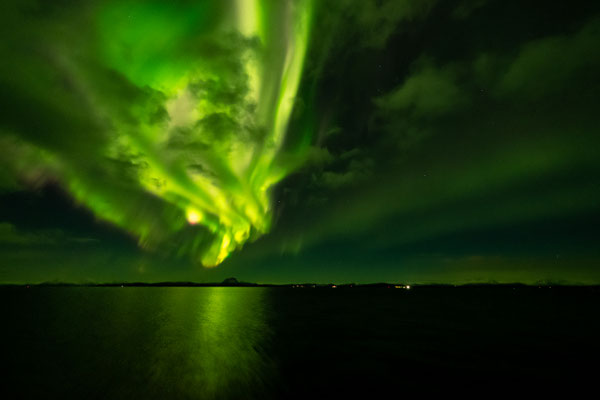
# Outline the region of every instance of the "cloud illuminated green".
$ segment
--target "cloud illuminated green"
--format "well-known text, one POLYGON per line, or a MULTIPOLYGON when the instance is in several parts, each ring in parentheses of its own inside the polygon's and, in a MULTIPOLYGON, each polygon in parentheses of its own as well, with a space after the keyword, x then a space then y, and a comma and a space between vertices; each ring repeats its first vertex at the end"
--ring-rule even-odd
POLYGON ((285 163, 279 162, 301 76, 310 33, 312 0, 269 2, 239 0, 228 2, 157 2, 109 1, 74 12, 61 12, 51 20, 31 21, 28 8, 15 6, 12 17, 31 23, 30 37, 18 37, 24 52, 11 62, 26 66, 18 76, 0 83, 14 113, 3 121, 4 140, 17 157, 9 165, 16 173, 32 180, 59 180, 77 200, 91 209, 98 218, 114 223, 134 235, 145 248, 166 247, 178 255, 191 255, 205 266, 215 266, 247 241, 267 232, 271 224, 271 202, 269 190, 307 156, 301 148, 284 156, 285 163), (24 118, 29 109, 38 110, 35 122, 24 118), (84 24, 92 27, 79 32, 84 24))

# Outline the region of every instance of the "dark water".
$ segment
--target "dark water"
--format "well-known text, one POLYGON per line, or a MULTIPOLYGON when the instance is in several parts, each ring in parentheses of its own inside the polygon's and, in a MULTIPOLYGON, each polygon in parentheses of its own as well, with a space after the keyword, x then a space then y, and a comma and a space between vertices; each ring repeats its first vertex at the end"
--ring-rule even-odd
POLYGON ((551 391, 558 387, 574 390, 596 385, 600 352, 599 291, 591 289, 415 288, 410 290, 356 289, 211 288, 90 288, 1 288, 0 299, 5 310, 1 335, 3 367, 2 392, 13 398, 134 398, 155 399, 318 398, 322 395, 333 398, 392 396, 413 390, 450 392, 488 390, 551 391))

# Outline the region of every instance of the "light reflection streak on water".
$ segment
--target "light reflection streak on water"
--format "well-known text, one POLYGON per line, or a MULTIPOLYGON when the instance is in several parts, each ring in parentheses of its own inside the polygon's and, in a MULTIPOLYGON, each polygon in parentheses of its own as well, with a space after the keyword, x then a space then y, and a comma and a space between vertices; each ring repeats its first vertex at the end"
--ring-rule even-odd
POLYGON ((176 392, 198 398, 234 398, 238 396, 250 397, 264 393, 276 370, 274 363, 266 354, 265 347, 268 343, 270 332, 266 318, 266 291, 260 288, 234 288, 216 287, 214 288, 170 288, 165 299, 167 306, 162 315, 156 316, 162 321, 157 336, 158 345, 154 355, 155 383, 161 386, 172 384, 176 392))

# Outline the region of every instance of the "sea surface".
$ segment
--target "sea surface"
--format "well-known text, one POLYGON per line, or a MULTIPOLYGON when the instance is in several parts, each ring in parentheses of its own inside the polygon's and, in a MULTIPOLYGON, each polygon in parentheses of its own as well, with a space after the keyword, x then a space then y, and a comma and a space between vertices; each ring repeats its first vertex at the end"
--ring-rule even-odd
POLYGON ((552 391, 556 388, 579 389, 597 386, 600 358, 600 292, 596 289, 499 287, 383 289, 319 289, 208 287, 5 287, 0 288, 0 299, 4 312, 0 339, 2 355, 2 398, 157 399, 400 398, 402 393, 437 391, 443 393, 475 391, 552 391))

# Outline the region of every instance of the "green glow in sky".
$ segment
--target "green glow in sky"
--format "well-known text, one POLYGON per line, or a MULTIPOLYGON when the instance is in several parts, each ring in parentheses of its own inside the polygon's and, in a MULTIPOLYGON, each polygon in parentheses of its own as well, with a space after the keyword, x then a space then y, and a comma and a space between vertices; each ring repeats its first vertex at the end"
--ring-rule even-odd
POLYGON ((372 282, 409 280, 413 282, 531 282, 555 280, 599 283, 598 225, 600 220, 600 148, 597 112, 600 107, 600 3, 596 1, 546 2, 541 13, 539 1, 339 0, 96 0, 88 2, 5 0, 0 15, 0 276, 2 282, 220 281, 233 276, 248 282, 372 282))
POLYGON ((96 15, 99 56, 105 66, 117 72, 152 98, 153 106, 145 108, 140 104, 128 104, 131 121, 121 118, 122 109, 98 102, 98 116, 111 127, 113 139, 106 149, 106 156, 137 165, 140 186, 169 205, 164 212, 168 214, 159 227, 152 219, 156 216, 133 218, 121 201, 112 201, 79 171, 67 169, 64 173, 70 192, 100 218, 116 224, 136 236, 142 246, 151 248, 165 237, 172 238, 189 229, 189 225, 207 228, 210 240, 203 230, 197 239, 188 239, 175 251, 180 254, 190 254, 205 266, 215 266, 247 241, 267 232, 271 224, 271 203, 269 189, 289 173, 289 169, 276 163, 286 132, 301 77, 310 29, 311 0, 269 3, 252 0, 236 0, 232 6, 220 8, 215 2, 167 3, 117 1, 106 4, 96 15))

